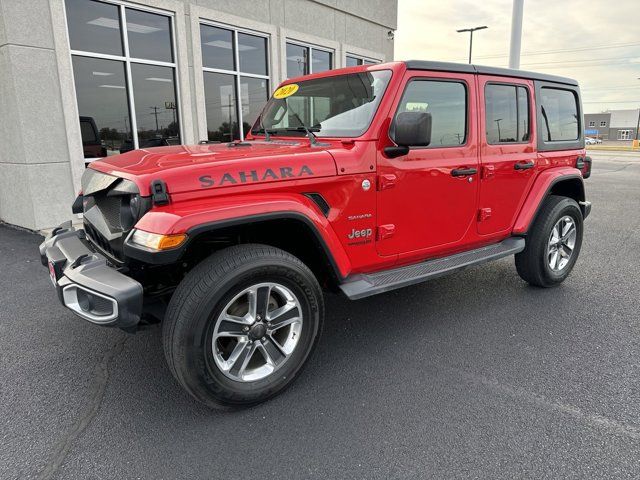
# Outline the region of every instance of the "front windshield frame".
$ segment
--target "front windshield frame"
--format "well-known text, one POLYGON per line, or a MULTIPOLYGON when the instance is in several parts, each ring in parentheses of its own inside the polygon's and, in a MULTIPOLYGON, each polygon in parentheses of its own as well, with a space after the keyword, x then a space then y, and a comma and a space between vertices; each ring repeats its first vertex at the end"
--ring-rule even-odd
MULTIPOLYGON (((310 130, 314 136, 325 138, 356 138, 365 134, 369 129, 387 91, 393 75, 393 69, 379 69, 325 76, 295 82, 299 89, 293 94, 281 99, 271 96, 251 130, 251 134, 255 136, 265 135, 265 128, 270 135, 283 136, 304 136, 308 133, 304 129, 310 130), (355 107, 325 118, 319 122, 310 122, 308 116, 302 116, 289 106, 288 100, 292 98, 302 99, 307 98, 307 107, 310 111, 314 108, 310 106, 314 99, 331 97, 314 95, 304 95, 306 86, 317 86, 323 83, 329 84, 335 84, 337 80, 341 80, 362 75, 373 75, 370 88, 379 88, 373 99, 355 107), (353 116, 358 109, 363 109, 355 114, 365 115, 364 121, 353 128, 329 128, 326 124, 342 115, 348 114, 353 116), (282 127, 273 126, 270 120, 278 120, 275 125, 281 124, 285 117, 296 119, 295 123, 282 127), (279 118, 275 116, 279 111, 283 111, 279 118), (375 87, 374 82, 381 82, 375 87), (301 120, 304 125, 300 124, 301 120)), ((366 97, 351 97, 362 100, 366 97)))

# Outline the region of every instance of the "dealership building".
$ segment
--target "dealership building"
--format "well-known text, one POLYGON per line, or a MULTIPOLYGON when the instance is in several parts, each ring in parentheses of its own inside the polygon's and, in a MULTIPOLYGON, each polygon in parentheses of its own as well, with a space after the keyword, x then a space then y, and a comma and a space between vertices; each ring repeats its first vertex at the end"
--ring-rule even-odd
POLYGON ((604 112, 587 114, 584 115, 585 135, 599 138, 603 140, 622 141, 629 141, 637 138, 638 126, 640 123, 640 109, 627 109, 623 110, 609 110, 604 112))
POLYGON ((77 192, 86 161, 142 147, 241 139, 255 120, 262 106, 279 82, 287 78, 347 66, 392 61, 397 17, 397 0, 139 0, 135 2, 112 0, 0 0, 0 221, 36 230, 51 227, 72 218, 70 207, 77 192))

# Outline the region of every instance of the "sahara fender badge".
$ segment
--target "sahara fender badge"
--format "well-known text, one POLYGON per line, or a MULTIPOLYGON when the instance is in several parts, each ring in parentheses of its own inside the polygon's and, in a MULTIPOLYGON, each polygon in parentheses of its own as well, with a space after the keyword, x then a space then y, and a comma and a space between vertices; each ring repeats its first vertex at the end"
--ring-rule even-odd
POLYGON ((279 88, 274 92, 273 97, 277 99, 283 99, 288 97, 296 93, 299 88, 299 84, 289 84, 283 86, 279 88))
POLYGON ((369 190, 371 186, 371 182, 367 179, 366 179, 362 181, 362 188, 364 191, 368 191, 369 190))

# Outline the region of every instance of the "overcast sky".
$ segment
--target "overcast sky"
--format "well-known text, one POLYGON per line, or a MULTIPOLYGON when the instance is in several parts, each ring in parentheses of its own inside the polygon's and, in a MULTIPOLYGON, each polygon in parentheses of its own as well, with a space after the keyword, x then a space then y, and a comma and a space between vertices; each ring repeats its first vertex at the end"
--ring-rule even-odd
MULTIPOLYGON (((585 111, 589 113, 610 109, 639 108, 640 102, 640 0, 525 0, 522 39, 521 69, 572 77, 580 81, 585 111)), ((417 59, 468 62, 469 33, 456 33, 457 29, 485 25, 490 28, 474 33, 473 63, 507 67, 508 60, 512 7, 512 0, 399 0, 398 27, 395 37, 395 60, 417 59)))

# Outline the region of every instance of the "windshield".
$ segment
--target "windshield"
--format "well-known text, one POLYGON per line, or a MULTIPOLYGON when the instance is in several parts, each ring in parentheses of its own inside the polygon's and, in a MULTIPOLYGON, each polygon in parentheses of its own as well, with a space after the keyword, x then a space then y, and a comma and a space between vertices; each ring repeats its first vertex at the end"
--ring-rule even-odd
POLYGON ((295 84, 289 84, 278 89, 267 103, 261 116, 253 127, 252 134, 264 134, 264 128, 271 134, 305 134, 305 128, 313 132, 320 137, 356 137, 362 135, 369 126, 391 77, 391 70, 382 70, 327 77, 299 82, 295 84))

